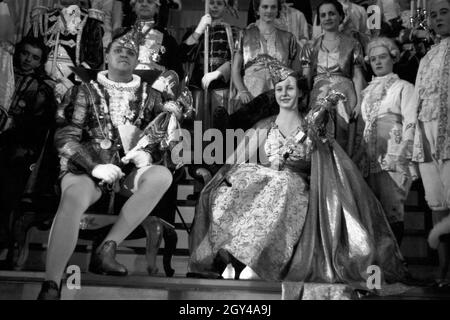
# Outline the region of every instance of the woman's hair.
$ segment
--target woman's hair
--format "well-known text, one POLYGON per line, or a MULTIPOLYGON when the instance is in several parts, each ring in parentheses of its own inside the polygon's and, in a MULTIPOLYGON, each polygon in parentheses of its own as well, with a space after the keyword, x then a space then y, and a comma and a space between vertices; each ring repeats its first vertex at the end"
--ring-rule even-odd
POLYGON ((323 5, 328 4, 329 4, 333 5, 341 17, 341 22, 343 21, 345 17, 345 13, 342 5, 339 1, 335 0, 323 0, 317 7, 316 12, 317 18, 317 22, 320 26, 320 9, 323 5))
MULTIPOLYGON (((261 1, 262 0, 250 0, 252 1, 255 17, 257 19, 259 18, 258 13, 259 8, 261 1)), ((281 4, 281 0, 277 0, 277 4, 278 8, 277 17, 278 19, 280 17, 282 2, 281 4)))
POLYGON ((385 47, 388 51, 390 55, 394 62, 395 63, 399 62, 400 56, 400 51, 394 40, 391 39, 386 37, 378 37, 373 39, 367 44, 366 53, 367 51, 367 55, 365 58, 366 62, 369 62, 370 51, 375 48, 378 47, 385 47))

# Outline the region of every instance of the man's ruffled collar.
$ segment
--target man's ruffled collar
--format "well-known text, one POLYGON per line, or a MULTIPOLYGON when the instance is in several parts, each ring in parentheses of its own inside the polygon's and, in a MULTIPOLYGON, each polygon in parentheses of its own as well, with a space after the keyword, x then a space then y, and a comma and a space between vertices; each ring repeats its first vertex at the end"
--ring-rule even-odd
POLYGON ((140 86, 141 84, 141 79, 140 77, 136 75, 132 74, 133 80, 131 81, 126 83, 122 82, 116 82, 111 80, 107 78, 107 71, 102 71, 98 73, 97 78, 97 82, 108 90, 129 91, 135 92, 140 86))

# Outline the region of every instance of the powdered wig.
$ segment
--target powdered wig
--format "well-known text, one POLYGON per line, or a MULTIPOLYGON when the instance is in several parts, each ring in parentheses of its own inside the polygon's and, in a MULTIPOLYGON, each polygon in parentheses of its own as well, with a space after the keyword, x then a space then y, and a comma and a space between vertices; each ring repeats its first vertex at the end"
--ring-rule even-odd
POLYGON ((389 52, 392 59, 393 59, 394 63, 398 62, 400 58, 400 51, 394 40, 391 39, 386 37, 378 37, 373 39, 368 43, 366 51, 367 55, 365 58, 366 62, 369 62, 369 58, 371 50, 377 47, 383 47, 387 48, 388 52, 389 52))

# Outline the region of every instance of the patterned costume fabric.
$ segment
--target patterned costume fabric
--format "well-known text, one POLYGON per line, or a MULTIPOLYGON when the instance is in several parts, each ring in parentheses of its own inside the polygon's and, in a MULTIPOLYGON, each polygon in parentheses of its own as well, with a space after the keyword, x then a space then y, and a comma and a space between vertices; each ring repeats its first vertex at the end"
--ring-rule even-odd
POLYGON ((47 72, 54 80, 63 83, 67 90, 76 82, 75 76, 71 68, 82 65, 91 69, 100 69, 104 64, 103 44, 102 40, 104 33, 102 23, 103 15, 97 10, 91 9, 87 12, 74 5, 67 8, 57 9, 48 9, 44 7, 36 7, 32 13, 32 27, 29 33, 30 36, 42 38, 44 42, 49 49, 50 53, 46 67, 47 72))
POLYGON ((257 23, 250 25, 243 31, 239 40, 238 51, 243 55, 244 73, 243 81, 246 87, 254 97, 273 88, 273 84, 267 68, 268 63, 274 59, 291 68, 294 68, 294 64, 298 61, 300 52, 296 39, 292 34, 286 31, 276 28, 266 41, 260 33, 257 23))
POLYGON ((133 31, 139 40, 139 64, 136 69, 139 70, 158 70, 162 71, 169 70, 173 70, 178 74, 179 79, 183 79, 184 73, 179 54, 178 54, 178 46, 176 41, 166 30, 162 30, 154 27, 154 22, 148 21, 136 22, 133 31))
POLYGON ((426 56, 421 60, 416 82, 416 89, 419 100, 419 112, 418 117, 419 123, 419 127, 416 131, 413 160, 420 162, 428 162, 433 158, 437 160, 445 160, 450 159, 450 122, 448 122, 450 97, 450 38, 446 37, 437 45, 433 46, 426 56), (426 135, 422 127, 424 123, 437 123, 437 131, 432 133, 435 140, 435 150, 430 151, 426 139, 426 135))
POLYGON ((353 163, 339 145, 323 131, 324 127, 321 119, 326 109, 326 105, 320 105, 306 116, 309 139, 295 146, 299 156, 288 165, 278 166, 274 160, 279 159, 279 155, 271 153, 271 145, 284 145, 289 138, 285 138, 273 127, 271 118, 262 122, 255 128, 268 130, 269 134, 264 144, 271 165, 253 164, 225 165, 205 187, 200 196, 190 240, 190 252, 189 271, 194 272, 217 272, 217 255, 221 248, 227 250, 265 279, 300 282, 335 283, 346 283, 366 291, 367 269, 370 265, 378 265, 383 271, 385 282, 402 281, 407 274, 399 248, 389 226, 382 208, 353 163))
MULTIPOLYGON (((392 182, 385 183, 383 187, 372 186, 375 193, 391 194, 390 199, 380 199, 390 222, 403 221, 403 204, 398 200, 394 210, 385 206, 396 193, 405 202, 412 180, 410 171, 415 128, 417 117, 417 99, 415 95, 413 85, 400 79, 396 74, 392 73, 382 77, 375 77, 363 92, 363 99, 361 107, 362 117, 366 124, 364 135, 364 147, 367 153, 367 163, 361 167, 364 176, 372 175, 374 181, 379 179, 373 176, 384 176, 392 182)), ((395 204, 389 205, 391 208, 395 204)))
POLYGON ((133 125, 148 134, 150 142, 141 149, 150 153, 155 164, 161 163, 162 159, 168 159, 164 155, 168 147, 162 143, 166 136, 170 117, 160 116, 172 114, 165 110, 162 94, 141 81, 139 77, 135 75, 131 83, 123 84, 118 84, 106 79, 106 71, 98 74, 97 80, 74 87, 70 93, 65 96, 65 100, 59 105, 57 113, 57 129, 55 135, 55 144, 59 152, 61 160, 61 176, 68 172, 79 174, 90 174, 93 168, 98 164, 110 163, 120 165, 120 160, 124 153, 123 144, 118 129, 118 125, 133 125), (106 140, 112 142, 108 148, 101 144, 106 140), (122 101, 125 93, 129 97, 127 101, 122 101))

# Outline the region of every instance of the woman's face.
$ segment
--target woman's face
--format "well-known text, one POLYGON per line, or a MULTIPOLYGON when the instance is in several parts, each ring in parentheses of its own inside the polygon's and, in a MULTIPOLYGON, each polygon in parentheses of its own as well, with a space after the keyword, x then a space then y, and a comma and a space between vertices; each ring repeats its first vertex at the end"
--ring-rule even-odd
POLYGON ((226 7, 225 5, 225 1, 223 0, 209 0, 210 5, 209 12, 212 18, 213 19, 217 19, 222 18, 223 15, 226 7))
POLYGON ((274 22, 277 17, 278 13, 278 1, 276 0, 261 0, 260 3, 258 10, 258 14, 261 20, 265 22, 271 23, 274 22))
POLYGON ((430 16, 431 26, 434 31, 438 34, 444 37, 450 36, 450 3, 446 0, 436 0, 431 2, 430 10, 430 16))
POLYGON ((298 104, 298 100, 300 96, 300 91, 297 86, 297 80, 294 76, 289 76, 288 78, 280 82, 275 85, 275 94, 276 100, 280 107, 280 108, 284 108, 289 109, 297 108, 298 104))
POLYGON ((149 20, 154 19, 155 15, 159 12, 159 7, 155 1, 156 0, 137 0, 134 6, 134 10, 138 19, 145 20, 149 20))
POLYGON ((342 17, 340 15, 334 5, 330 4, 325 4, 320 7, 319 12, 321 27, 326 31, 337 31, 341 22, 342 17))
POLYGON ((369 55, 369 59, 372 69, 376 76, 383 76, 387 75, 393 71, 394 62, 392 58, 388 49, 384 46, 380 46, 374 48, 370 50, 369 55))

